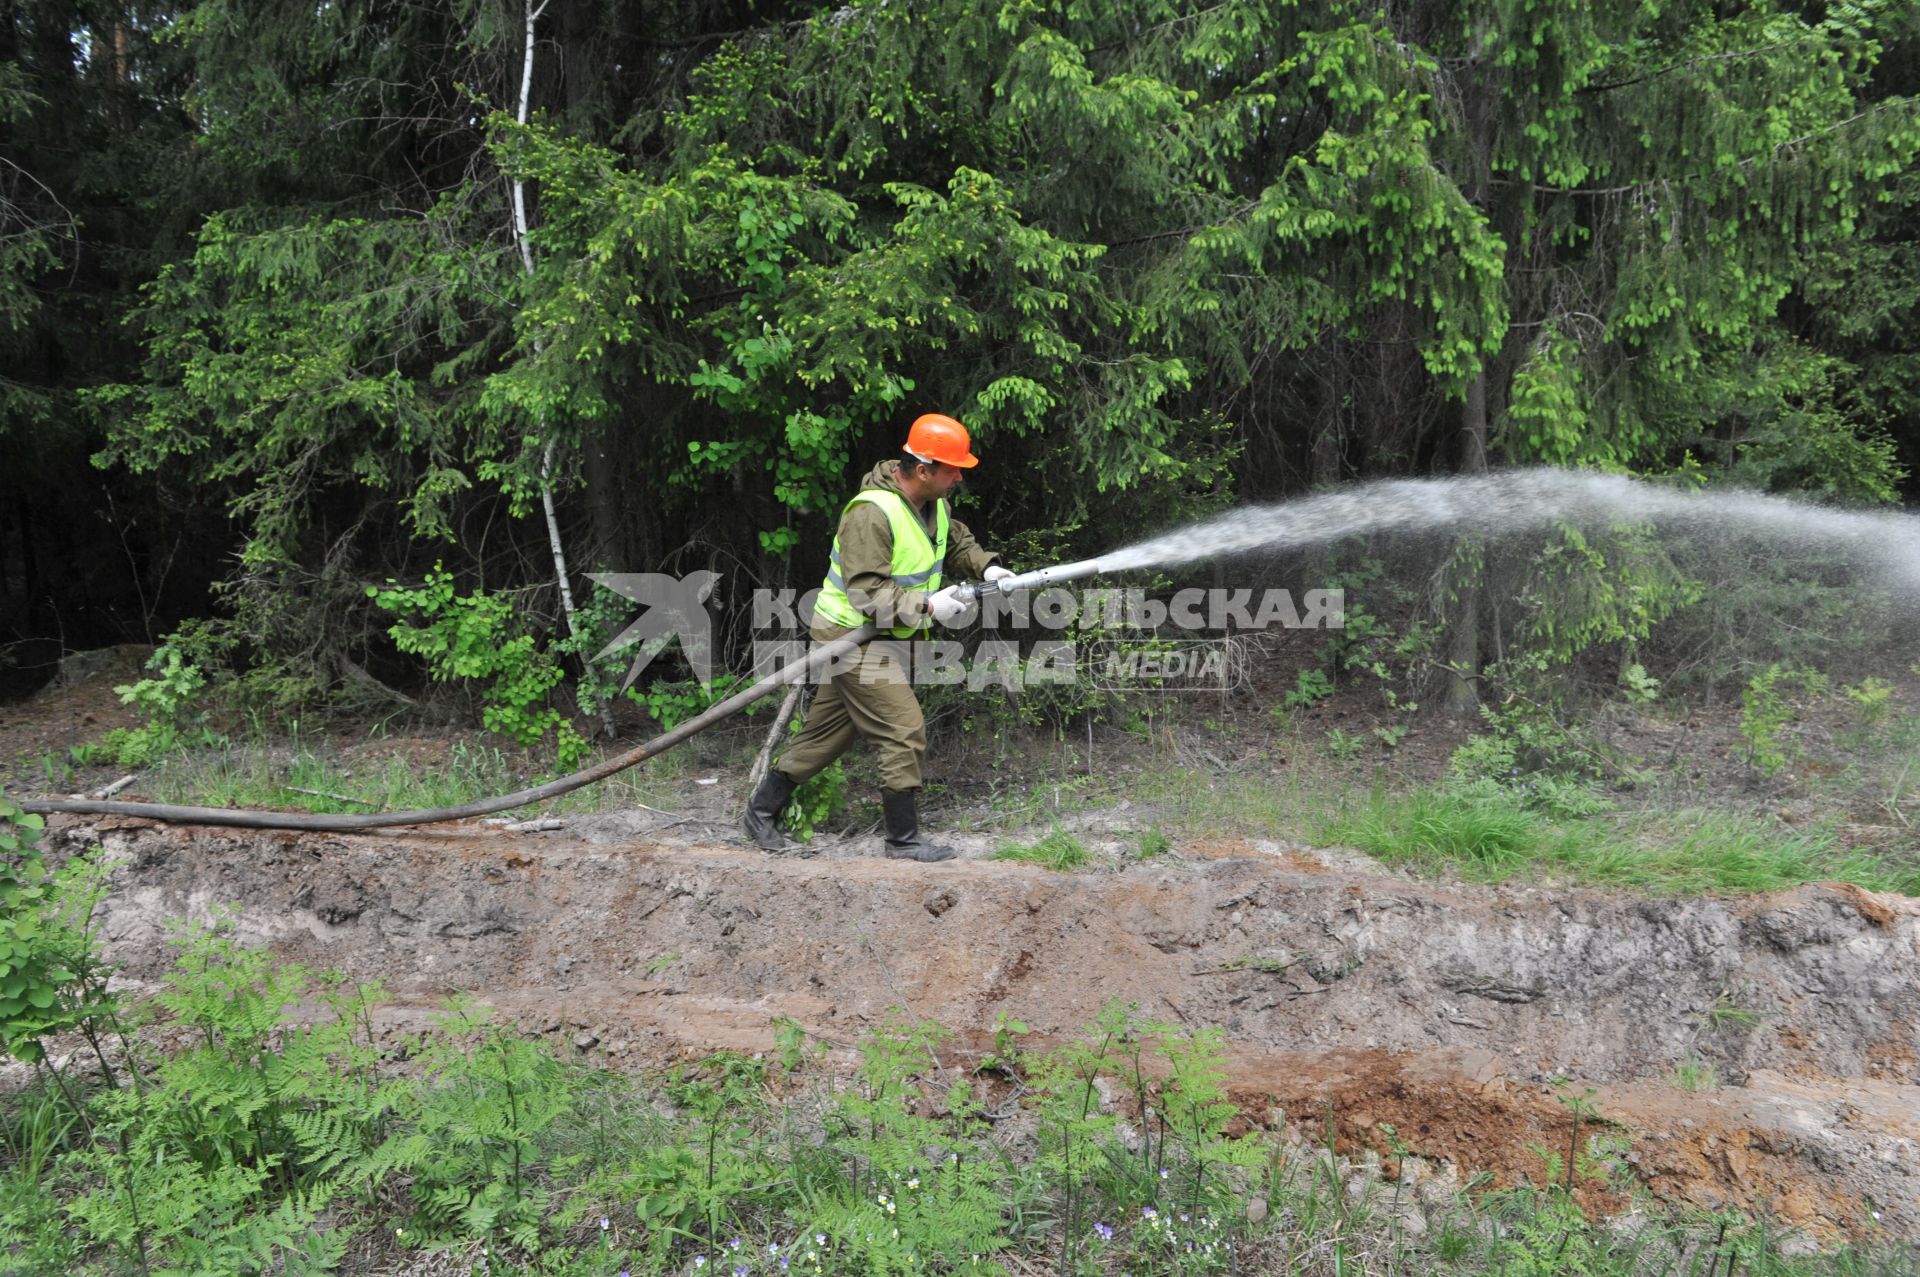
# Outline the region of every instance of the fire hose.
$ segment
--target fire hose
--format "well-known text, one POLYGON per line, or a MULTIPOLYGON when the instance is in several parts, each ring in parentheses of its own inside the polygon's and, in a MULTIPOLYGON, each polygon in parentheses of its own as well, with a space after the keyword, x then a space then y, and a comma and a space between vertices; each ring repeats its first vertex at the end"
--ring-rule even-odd
MULTIPOLYGON (((627 751, 545 784, 457 806, 382 813, 344 814, 299 813, 102 800, 21 800, 18 805, 26 812, 130 816, 177 823, 332 832, 352 832, 385 827, 415 825, 477 817, 553 798, 599 781, 659 755, 728 718, 783 687, 809 677, 878 635, 877 627, 868 625, 817 647, 753 685, 717 703, 695 717, 627 751)), ((1093 575, 1103 570, 1104 559, 1091 559, 1002 578, 991 584, 969 584, 961 589, 971 600, 987 593, 1009 594, 1093 575)))

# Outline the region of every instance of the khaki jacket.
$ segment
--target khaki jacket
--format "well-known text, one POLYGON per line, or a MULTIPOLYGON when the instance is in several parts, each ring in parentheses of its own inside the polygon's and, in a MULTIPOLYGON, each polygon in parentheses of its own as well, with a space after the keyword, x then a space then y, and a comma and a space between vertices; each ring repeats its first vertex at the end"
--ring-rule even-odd
MULTIPOLYGON (((899 624, 910 624, 927 615, 928 592, 900 588, 892 580, 893 541, 891 524, 884 510, 869 502, 858 502, 844 510, 837 534, 846 595, 857 610, 870 617, 877 613, 899 617, 899 624)), ((948 549, 942 567, 943 584, 979 579, 1001 556, 983 549, 961 521, 953 517, 950 507, 948 549)), ((898 462, 890 459, 877 465, 860 483, 859 490, 878 489, 899 493, 898 462)), ((816 641, 829 641, 851 631, 816 617, 810 633, 816 641)), ((932 538, 934 509, 931 503, 919 513, 932 538)))

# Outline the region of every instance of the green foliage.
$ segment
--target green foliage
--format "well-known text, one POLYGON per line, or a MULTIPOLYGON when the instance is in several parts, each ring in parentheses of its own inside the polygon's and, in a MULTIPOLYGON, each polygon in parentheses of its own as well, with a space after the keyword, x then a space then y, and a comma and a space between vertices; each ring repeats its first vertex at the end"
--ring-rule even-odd
POLYGON ((1481 874, 1501 876, 1521 869, 1548 832, 1541 821, 1511 799, 1479 799, 1451 792, 1419 792, 1400 804, 1376 797, 1365 812, 1343 823, 1339 838, 1387 861, 1424 859, 1464 865, 1481 874))
POLYGON ((9 1054, 29 1062, 37 1062, 46 1054, 40 1038, 71 1026, 66 994, 79 969, 73 930, 60 913, 48 870, 37 845, 45 821, 42 817, 25 813, 0 794, 0 1031, 9 1054))
POLYGON ((1738 1004, 1733 989, 1724 989, 1717 996, 1714 1005, 1707 1010, 1708 1021, 1715 1027, 1730 1026, 1745 1029, 1756 1027, 1762 1020, 1764 1016, 1738 1004))
POLYGON ((740 688, 740 677, 720 672, 706 686, 694 681, 656 681, 646 687, 629 689, 628 696, 643 706, 662 731, 669 731, 706 710, 740 688))
POLYGON ((424 657, 435 680, 477 679, 484 682, 482 720, 488 728, 526 746, 538 745, 551 734, 558 769, 570 771, 589 750, 585 741, 549 698, 564 677, 551 650, 524 629, 509 597, 478 590, 462 597, 456 593, 452 573, 437 565, 419 588, 403 588, 390 580, 386 588, 368 586, 367 593, 382 610, 404 617, 387 631, 403 652, 424 657))
POLYGON ((991 1053, 983 1056, 979 1066, 980 1071, 1002 1069, 1015 1077, 1020 1054, 1018 1042, 1032 1031, 1024 1021, 1008 1017, 1005 1011, 996 1013, 993 1028, 993 1045, 991 1053))
POLYGON ((839 1264, 884 1275, 967 1265, 973 1255, 988 1257, 1007 1247, 999 1160, 978 1145, 988 1128, 981 1104, 966 1079, 941 1079, 936 1088, 943 1117, 921 1115, 920 1088, 911 1080, 928 1065, 936 1066, 943 1029, 895 1018, 862 1044, 857 1083, 840 1092, 836 1108, 846 1132, 835 1150, 845 1169, 832 1191, 811 1203, 811 1226, 833 1239, 839 1264))
MULTIPOLYGON (((124 31, 54 9, 33 24, 86 35, 23 46, 0 89, 14 183, 0 264, 0 428, 68 482, 90 454, 148 493, 150 521, 196 503, 211 542, 235 519, 252 585, 312 618, 333 616, 343 582, 395 570, 404 539, 454 540, 494 591, 547 577, 533 498, 553 495, 566 537, 591 522, 596 554, 744 546, 743 572, 794 574, 824 540, 851 473, 921 405, 966 417, 996 472, 995 531, 1044 522, 1103 543, 1299 481, 1453 466, 1460 396, 1487 403, 1493 458, 1660 472, 1695 464, 1777 489, 1884 503, 1913 461, 1916 127, 1906 7, 1634 5, 1361 9, 1337 3, 970 5, 953 0, 739 14, 675 3, 601 34, 554 14, 540 21, 528 123, 519 123, 520 22, 498 9, 316 7, 262 21, 223 1, 157 9, 124 31), (656 49, 647 71, 606 51, 634 39, 656 49), (526 244, 511 231, 515 183, 531 198, 526 244), (622 522, 620 502, 646 485, 647 516, 622 522), (113 46, 114 75, 86 51, 113 46)), ((1569 651, 1664 604, 1570 548, 1552 590, 1618 596, 1536 614, 1569 651)), ((337 620, 291 673, 308 688, 337 686, 362 637, 337 620)), ((164 554, 128 551, 141 584, 158 584, 164 554)))
MULTIPOLYGON (((390 1093, 371 1077, 374 1052, 355 1038, 374 990, 343 990, 296 966, 275 966, 264 953, 240 948, 218 930, 186 933, 179 966, 158 1001, 192 1031, 193 1046, 161 1063, 149 1082, 110 1088, 91 1100, 90 1142, 64 1155, 61 1174, 96 1178, 99 1186, 76 1197, 69 1207, 85 1239, 174 1272, 327 1272, 344 1254, 348 1233, 315 1228, 347 1171, 363 1164, 390 1107, 390 1093), (317 1024, 289 1024, 293 1009, 304 999, 319 1000, 332 1014, 317 1024)), ((124 1031, 112 1006, 100 1006, 91 1015, 117 1033, 124 1031)))
MULTIPOLYGON (((364 812, 371 809, 404 810, 457 805, 525 788, 527 765, 517 750, 488 743, 487 738, 453 740, 431 766, 422 766, 406 750, 384 753, 373 743, 374 758, 353 758, 369 744, 312 734, 301 720, 291 720, 237 739, 223 749, 170 756, 142 776, 143 788, 158 801, 200 806, 289 808, 319 812, 364 812)), ((527 816, 615 810, 635 802, 656 806, 661 800, 660 764, 643 764, 599 783, 519 811, 527 816)))
POLYGON ((1568 819, 1595 816, 1612 806, 1579 771, 1583 761, 1592 772, 1592 757, 1569 730, 1539 706, 1517 701, 1502 708, 1482 704, 1481 714, 1489 730, 1464 742, 1449 756, 1446 790, 1468 800, 1489 799, 1568 819))
POLYGON ((991 859, 1034 864, 1059 872, 1071 871, 1091 863, 1092 855, 1080 841, 1068 832, 1056 828, 1032 844, 1013 844, 997 850, 991 859))
POLYGON ((1894 690, 1892 684, 1883 679, 1869 676, 1856 685, 1843 687, 1842 691, 1855 705, 1858 727, 1863 732, 1869 732, 1884 724, 1890 714, 1894 690))
POLYGON ((1310 708, 1333 694, 1334 689, 1332 681, 1324 671, 1316 668, 1302 669, 1297 675, 1295 687, 1283 696, 1282 708, 1290 710, 1310 708))
MULTIPOLYGON (((1140 1041, 1146 1028, 1136 1022, 1131 1005, 1109 1002, 1094 1025, 1067 1044, 1031 1062, 1028 1081, 1038 1094, 1038 1165, 1053 1186, 1061 1217, 1061 1267, 1072 1272, 1089 1243, 1088 1232, 1096 1202, 1091 1200, 1110 1168, 1133 1163, 1118 1139, 1118 1117, 1102 1108, 1097 1083, 1101 1075, 1123 1061, 1135 1065, 1127 1078, 1143 1108, 1146 1099, 1145 1080, 1139 1069, 1140 1041)), ((1151 1184, 1155 1178, 1149 1163, 1154 1141, 1143 1139, 1139 1181, 1151 1184)))
POLYGON ((1608 1269, 1604 1245, 1570 1194, 1558 1189, 1526 1197, 1525 1204, 1504 1232, 1491 1258, 1490 1270, 1516 1277, 1555 1277, 1560 1274, 1601 1273, 1608 1269))
POLYGON ((144 767, 181 750, 225 744, 226 737, 209 726, 205 693, 208 681, 205 671, 190 659, 182 647, 169 643, 158 646, 146 666, 154 676, 114 688, 123 703, 134 707, 144 721, 138 727, 113 729, 99 742, 73 748, 70 755, 77 766, 108 762, 123 767, 144 767))
POLYGON ((1629 703, 1648 704, 1659 697, 1660 680, 1650 675, 1642 664, 1633 661, 1622 670, 1620 681, 1622 695, 1629 703))
POLYGON ((364 1174, 376 1178, 395 1173, 409 1175, 414 1212, 408 1223, 419 1244, 431 1246, 472 1237, 534 1253, 543 1247, 542 1224, 548 1206, 548 1188, 536 1171, 543 1136, 569 1108, 572 1078, 544 1045, 491 1024, 488 1010, 457 999, 439 1020, 441 1034, 431 1040, 420 1085, 408 1094, 398 1116, 405 1125, 367 1158, 364 1174))
POLYGON ((0 1172, 0 1246, 21 1272, 69 1272, 79 1266, 81 1245, 64 1214, 52 1181, 55 1161, 81 1128, 79 1115, 53 1085, 36 1085, 17 1092, 0 1123, 7 1168, 0 1172))
POLYGON ((1325 735, 1325 742, 1328 752, 1337 760, 1348 761, 1358 756, 1366 746, 1364 737, 1353 735, 1340 728, 1330 728, 1325 735))
MULTIPOLYGON (((996 1066, 1023 1074, 1039 1137, 1030 1157, 1001 1148, 971 1083, 948 1072, 940 1030, 896 1014, 860 1042, 853 1077, 782 1077, 796 1104, 774 1105, 766 1062, 727 1052, 647 1078, 562 1065, 545 1043, 499 1026, 470 1004, 455 1004, 410 1044, 407 1062, 373 1045, 368 1002, 378 996, 244 949, 219 927, 187 933, 161 996, 187 1038, 172 1056, 156 1056, 130 1037, 143 1069, 106 1076, 93 1093, 33 1087, 11 1105, 4 1131, 13 1161, 0 1177, 0 1232, 15 1263, 184 1274, 327 1274, 370 1244, 400 1263, 426 1262, 426 1251, 469 1252, 490 1271, 605 1272, 955 1272, 1004 1264, 1161 1276, 1232 1271, 1264 1231, 1296 1251, 1379 1252, 1379 1263, 1352 1271, 1419 1271, 1439 1258, 1472 1271, 1562 1272, 1568 1255, 1593 1274, 1635 1271, 1635 1250, 1586 1225, 1560 1187, 1461 1199, 1462 1227, 1423 1245, 1349 1201, 1344 1183, 1258 1129, 1232 1139, 1220 1033, 1142 1022, 1127 1005, 1111 1003, 1087 1030, 1045 1053, 1020 1048, 1027 1026, 1002 1015, 995 1029, 996 1066), (1129 1135, 1102 1087, 1122 1090, 1141 1118, 1129 1135), (1250 1194, 1269 1203, 1267 1225, 1242 1223, 1250 1194)), ((1675 1220, 1658 1233, 1680 1255, 1723 1240, 1759 1270, 1775 1256, 1766 1227, 1730 1219, 1715 1237, 1675 1220)), ((1572 1158, 1548 1152, 1549 1177, 1602 1170, 1589 1094, 1568 1096, 1572 1158)), ((804 1065, 806 1033, 789 1023, 782 1038, 804 1065)), ((117 1033, 121 1008, 103 1004, 94 1027, 117 1033)))
POLYGON ((1179 1133, 1185 1160, 1179 1178, 1186 1182, 1169 1185, 1176 1199, 1184 1203, 1188 1214, 1198 1219, 1231 1214, 1235 1206, 1233 1170, 1256 1167, 1263 1158, 1259 1137, 1250 1134, 1230 1139, 1225 1132, 1238 1113, 1227 1094, 1226 1045, 1224 1031, 1214 1026, 1193 1030, 1162 1029, 1157 1042, 1169 1071, 1159 1093, 1159 1111, 1167 1129, 1179 1133))
MULTIPOLYGON (((632 602, 595 580, 589 580, 585 593, 575 592, 575 609, 567 632, 553 635, 549 645, 556 658, 569 658, 580 671, 573 688, 575 700, 582 709, 606 707, 622 692, 626 664, 635 656, 631 648, 599 661, 594 660, 622 630, 631 616, 632 602)), ((628 699, 639 699, 638 689, 626 688, 628 699)))
POLYGON ((781 817, 781 828, 803 841, 810 841, 818 831, 829 826, 847 809, 849 802, 847 780, 841 760, 837 759, 796 789, 781 817))
POLYGON ((1545 658, 1545 667, 1568 664, 1593 647, 1607 643, 1634 644, 1646 640, 1659 622, 1700 600, 1704 587, 1678 569, 1660 538, 1648 527, 1618 527, 1593 535, 1562 524, 1530 562, 1521 601, 1526 618, 1523 633, 1528 658, 1545 658))
POLYGON ((1788 747, 1781 737, 1781 731, 1794 717, 1797 708, 1789 698, 1795 688, 1807 695, 1819 695, 1826 690, 1827 678, 1817 671, 1786 666, 1775 663, 1753 675, 1742 694, 1742 712, 1739 730, 1746 747, 1746 762, 1760 775, 1770 777, 1780 771, 1788 761, 1788 747))
POLYGON ((1788 339, 1762 346, 1730 370, 1721 412, 1744 426, 1732 477, 1757 488, 1801 492, 1853 505, 1885 505, 1898 501, 1898 484, 1907 477, 1895 443, 1877 423, 1883 412, 1875 405, 1849 402, 1846 387, 1855 371, 1843 361, 1788 339))
POLYGON ((260 569, 297 562, 325 496, 339 485, 362 487, 397 501, 411 531, 441 539, 451 534, 450 504, 473 480, 457 463, 468 450, 496 456, 507 444, 486 430, 469 446, 460 436, 474 404, 471 364, 494 353, 505 259, 472 220, 475 190, 438 201, 424 216, 315 216, 303 210, 238 208, 214 214, 199 231, 191 260, 166 265, 145 287, 140 322, 148 334, 145 379, 104 388, 93 397, 112 424, 104 459, 145 473, 187 461, 198 482, 229 492, 228 509, 247 529, 246 562, 260 569), (434 383, 456 389, 452 404, 434 383))

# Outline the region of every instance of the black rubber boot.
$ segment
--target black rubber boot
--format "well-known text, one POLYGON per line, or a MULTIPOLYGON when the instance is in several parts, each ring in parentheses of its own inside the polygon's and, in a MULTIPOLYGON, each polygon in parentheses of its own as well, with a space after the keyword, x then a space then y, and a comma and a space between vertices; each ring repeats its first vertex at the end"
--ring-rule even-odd
POLYGON ((747 839, 763 850, 776 853, 792 850, 795 845, 778 830, 777 820, 798 786, 778 769, 770 769, 749 799, 742 823, 747 839))
POLYGON ((945 861, 954 858, 956 853, 948 846, 922 842, 919 836, 917 812, 916 790, 883 791, 885 838, 884 854, 887 858, 912 860, 925 863, 945 861))

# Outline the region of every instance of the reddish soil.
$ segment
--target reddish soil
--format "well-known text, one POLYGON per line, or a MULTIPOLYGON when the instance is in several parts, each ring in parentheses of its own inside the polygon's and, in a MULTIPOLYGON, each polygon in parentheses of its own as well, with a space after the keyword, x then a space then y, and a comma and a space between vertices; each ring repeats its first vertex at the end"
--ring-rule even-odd
MULTIPOLYGON (((295 959, 387 985, 383 1032, 407 1037, 445 995, 470 992, 516 1023, 628 1068, 724 1049, 770 1051, 779 1015, 845 1049, 900 1007, 958 1031, 952 1062, 983 1050, 997 1015, 1026 1021, 1032 1046, 1079 1033, 1112 998, 1137 1003, 1141 1017, 1226 1034, 1233 1096, 1250 1122, 1292 1124, 1301 1139, 1377 1156, 1390 1177, 1408 1160, 1503 1184, 1543 1177, 1542 1148, 1565 1151, 1574 1131, 1566 1098, 1594 1090, 1586 1133, 1617 1138, 1622 1171, 1661 1201, 1766 1211, 1822 1240, 1869 1234, 1920 1238, 1920 901, 1825 885, 1741 900, 1631 900, 1578 890, 1446 887, 1364 870, 1305 848, 1220 840, 1116 871, 1064 874, 987 859, 983 841, 950 865, 924 866, 867 857, 852 843, 810 860, 771 858, 728 843, 723 833, 644 813, 576 818, 566 831, 534 837, 455 825, 377 836, 323 836, 162 827, 137 820, 56 823, 55 842, 74 852, 97 844, 118 860, 103 935, 136 984, 159 978, 170 960, 163 924, 236 903, 243 934, 295 959), (1685 1092, 1669 1079, 1683 1059, 1712 1065, 1721 1085, 1685 1092)), ((1581 1190, 1590 1207, 1619 1208, 1628 1197, 1596 1180, 1581 1190)))

